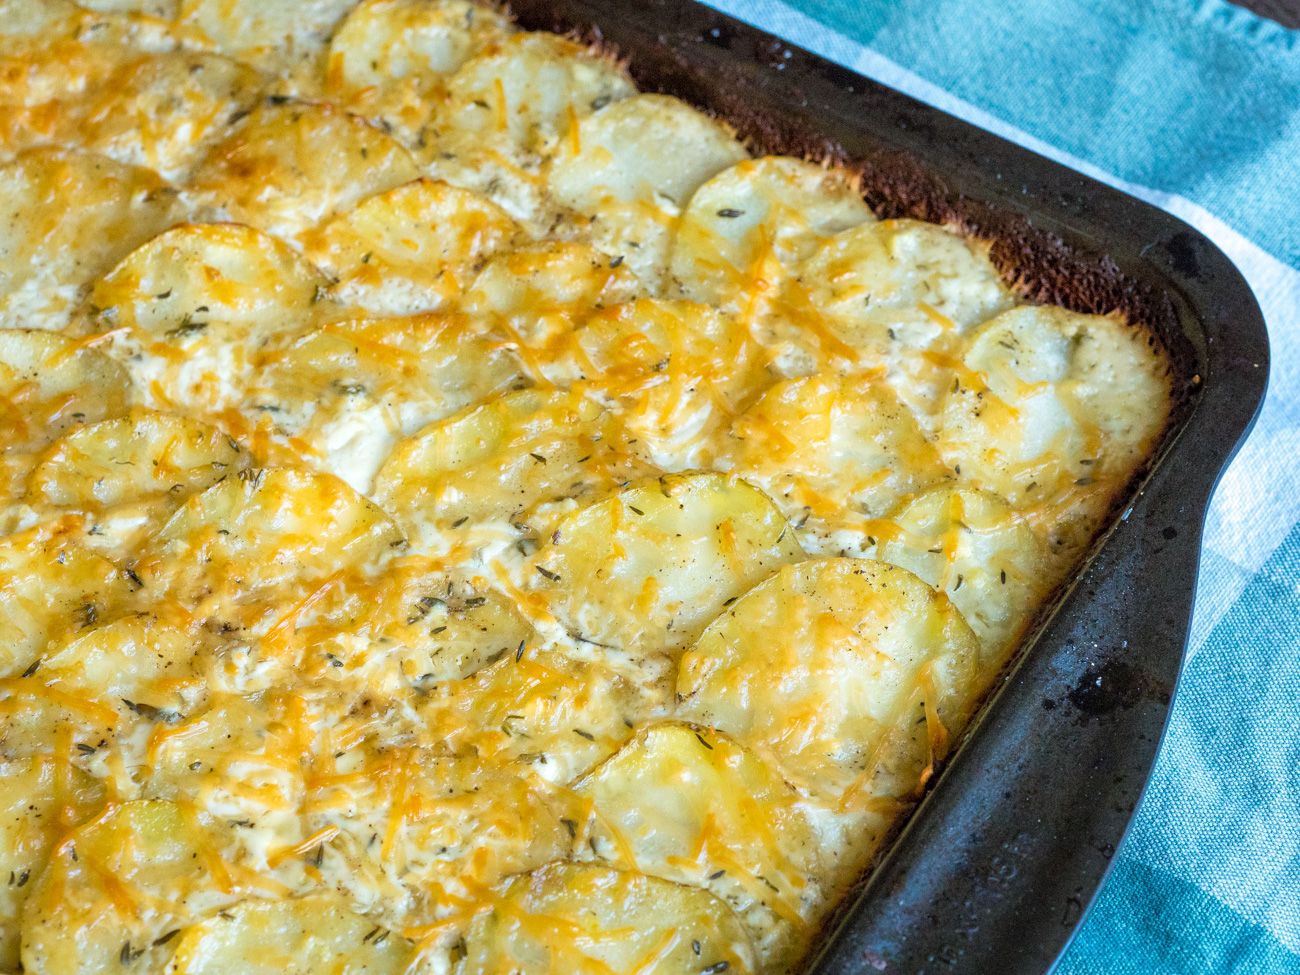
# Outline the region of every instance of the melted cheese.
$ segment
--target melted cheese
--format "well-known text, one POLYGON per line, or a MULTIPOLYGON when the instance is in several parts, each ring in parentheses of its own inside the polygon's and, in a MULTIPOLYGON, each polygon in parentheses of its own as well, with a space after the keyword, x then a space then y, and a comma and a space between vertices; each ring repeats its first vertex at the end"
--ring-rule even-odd
POLYGON ((228 971, 788 973, 956 742, 971 711, 1156 443, 1169 409, 1167 366, 1144 332, 1117 319, 1026 306, 992 268, 985 244, 919 221, 874 221, 849 172, 784 157, 753 159, 725 125, 671 97, 638 94, 623 64, 567 38, 517 31, 502 10, 463 0, 0 0, 0 326, 0 368, 0 773, 8 784, 0 809, 0 971, 152 975, 228 971))

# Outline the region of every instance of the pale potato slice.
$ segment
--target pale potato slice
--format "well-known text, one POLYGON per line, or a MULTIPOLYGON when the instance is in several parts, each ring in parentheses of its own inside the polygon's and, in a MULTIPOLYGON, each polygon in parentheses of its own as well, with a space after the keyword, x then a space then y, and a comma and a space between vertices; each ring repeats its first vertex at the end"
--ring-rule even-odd
POLYGON ((125 62, 100 86, 91 91, 77 106, 62 137, 124 163, 151 168, 169 180, 183 180, 191 167, 228 131, 232 121, 250 112, 262 93, 263 79, 256 71, 231 59, 200 51, 178 51, 144 55, 125 62))
POLYGON ((406 545, 402 535, 383 512, 334 476, 283 469, 243 470, 190 499, 145 546, 135 570, 150 592, 164 591, 191 612, 219 624, 263 630, 280 612, 293 611, 295 602, 341 575, 376 569, 406 545))
POLYGON ((847 173, 791 157, 769 156, 744 160, 712 177, 694 192, 678 226, 672 250, 671 272, 687 297, 717 305, 740 314, 756 314, 756 304, 772 298, 793 266, 808 257, 825 238, 875 220, 854 179, 847 173))
POLYGON ((837 377, 821 375, 778 383, 733 423, 722 464, 766 491, 778 504, 787 518, 800 529, 804 549, 830 555, 848 550, 861 555, 872 549, 882 528, 876 523, 899 503, 949 476, 934 447, 925 439, 913 417, 885 385, 863 376, 837 377))
POLYGON ((63 839, 23 909, 22 970, 35 975, 96 975, 159 970, 174 948, 172 933, 238 898, 229 891, 229 870, 197 817, 171 801, 143 800, 122 803, 63 839))
POLYGON ((563 518, 551 540, 536 556, 533 583, 573 639, 582 644, 604 648, 606 655, 647 662, 649 658, 670 655, 693 642, 722 607, 783 565, 804 555, 780 511, 765 495, 740 480, 714 474, 673 474, 635 485, 563 518))
POLYGON ((890 517, 901 531, 881 544, 878 558, 912 571, 926 583, 946 592, 982 643, 981 672, 996 672, 1017 646, 1026 629, 1060 581, 1066 565, 1052 554, 1045 540, 1014 516, 1002 501, 986 492, 944 486, 929 491, 890 517))
POLYGON ((540 172, 540 158, 576 120, 615 100, 635 94, 635 88, 624 68, 611 59, 551 33, 519 33, 487 48, 466 62, 448 82, 448 95, 433 122, 420 134, 434 173, 452 183, 484 193, 539 232, 547 229, 554 220, 554 205, 546 198, 545 181, 540 172))
POLYGON ((1170 399, 1167 365, 1143 330, 1128 327, 1119 317, 1081 315, 1059 308, 1025 307, 1003 314, 972 335, 960 371, 944 402, 938 446, 946 461, 974 486, 993 491, 1014 507, 1029 510, 1031 521, 1049 533, 1054 545, 1073 552, 1088 543, 1113 499, 1165 429, 1170 399))
POLYGON ((474 192, 423 178, 369 198, 306 237, 306 254, 336 280, 329 294, 343 304, 357 306, 377 314, 401 315, 436 310, 456 299, 491 255, 509 246, 520 230, 514 219, 494 203, 474 192))
POLYGON ((219 52, 261 70, 286 79, 290 90, 311 93, 318 89, 324 51, 335 26, 354 4, 355 0, 180 0, 176 20, 179 25, 200 32, 200 36, 216 46, 219 52))
POLYGON ((127 416, 75 428, 46 450, 28 480, 27 501, 39 510, 79 511, 87 517, 87 534, 82 541, 93 547, 105 547, 120 554, 165 520, 188 496, 249 465, 248 453, 221 431, 197 421, 137 408, 127 416))
POLYGON ((402 975, 416 954, 407 939, 352 911, 337 896, 320 895, 280 901, 248 900, 184 930, 176 941, 175 953, 164 970, 167 975, 315 975, 327 971, 333 975, 402 975))
POLYGON ((0 876, 14 879, 0 886, 0 969, 17 972, 19 966, 20 934, 19 922, 23 907, 48 859, 50 850, 66 830, 84 820, 101 806, 104 792, 102 784, 75 767, 61 773, 59 761, 49 754, 14 761, 0 760, 0 775, 6 786, 0 793, 0 876))
POLYGON ((508 17, 499 11, 471 0, 366 0, 352 10, 331 39, 327 63, 327 89, 346 98, 349 109, 383 121, 410 147, 429 118, 436 97, 450 74, 489 44, 502 42, 514 29, 508 17))
MULTIPOLYGON (((462 306, 466 312, 487 318, 518 339, 522 347, 546 350, 557 338, 569 334, 593 310, 646 297, 643 286, 626 265, 585 244, 549 240, 491 257, 464 296, 462 306)), ((540 364, 533 367, 540 374, 540 364)))
POLYGON ((437 547, 440 537, 451 541, 459 529, 468 534, 481 526, 499 531, 508 524, 533 533, 544 533, 557 513, 572 507, 572 502, 586 500, 616 488, 647 470, 630 456, 621 431, 608 412, 589 400, 567 393, 525 389, 492 400, 424 430, 396 447, 377 477, 373 495, 425 547, 437 547))
POLYGON ((746 157, 745 148, 725 126, 671 96, 647 94, 621 100, 577 122, 569 136, 560 140, 547 168, 548 189, 557 202, 594 219, 588 231, 593 242, 612 255, 621 256, 655 293, 665 292, 669 253, 677 220, 688 199, 704 181, 746 157))
POLYGON ((363 198, 413 180, 421 174, 406 148, 365 120, 325 103, 288 102, 272 99, 255 109, 228 138, 216 145, 192 173, 188 185, 195 198, 228 214, 231 218, 288 239, 357 204, 363 198))
POLYGON ((87 0, 80 5, 88 9, 102 12, 123 13, 137 13, 167 21, 173 20, 177 14, 179 0, 87 0))
POLYGON ((744 929, 724 903, 707 892, 639 874, 590 865, 554 863, 512 881, 492 908, 476 917, 466 937, 466 952, 454 975, 492 975, 506 971, 529 975, 563 972, 573 975, 676 975, 687 972, 734 973, 741 975, 759 970, 744 929))
POLYGON ((0 588, 6 595, 0 603, 0 676, 11 677, 28 670, 39 658, 51 641, 60 641, 113 612, 125 602, 130 590, 123 575, 108 561, 78 546, 68 536, 39 527, 0 540, 0 588))
POLYGON ((305 453, 360 491, 368 491, 373 477, 397 440, 519 380, 519 361, 502 343, 458 316, 424 315, 403 318, 343 319, 278 336, 258 351, 241 406, 246 413, 268 420, 274 430, 302 445, 305 453))
POLYGON ((587 826, 598 854, 612 862, 680 883, 706 888, 729 903, 747 928, 765 969, 785 972, 804 952, 827 896, 816 826, 805 801, 766 764, 723 734, 672 721, 647 728, 573 788, 594 804, 587 826))
POLYGON ((151 171, 116 162, 103 156, 48 147, 28 150, 0 170, 0 325, 57 329, 67 325, 72 310, 85 296, 90 283, 136 247, 174 222, 182 214, 176 192, 151 171))
POLYGON ((203 409, 215 409, 236 399, 250 371, 250 353, 270 335, 306 320, 327 286, 326 277, 284 243, 251 227, 235 224, 184 224, 166 231, 135 251, 94 286, 91 301, 98 310, 99 328, 129 328, 128 334, 114 335, 114 346, 145 389, 160 389, 164 399, 203 409))
POLYGON ((962 728, 985 683, 995 675, 979 672, 979 642, 946 595, 938 593, 906 570, 874 560, 828 559, 788 565, 726 609, 682 659, 678 682, 679 712, 686 719, 718 728, 777 763, 794 785, 834 800, 871 783, 883 746, 900 723, 913 721, 915 697, 923 698, 936 758, 962 728))

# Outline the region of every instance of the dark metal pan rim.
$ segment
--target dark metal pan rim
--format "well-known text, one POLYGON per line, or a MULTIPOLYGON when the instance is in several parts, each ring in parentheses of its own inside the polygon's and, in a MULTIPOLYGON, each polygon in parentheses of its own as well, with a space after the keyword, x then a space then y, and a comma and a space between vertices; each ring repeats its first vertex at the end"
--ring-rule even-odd
POLYGON ((1165 728, 1188 634, 1202 525, 1212 489, 1253 422, 1267 383, 1268 343, 1262 316, 1243 278, 1222 252, 1183 221, 1084 175, 690 0, 511 0, 523 27, 576 34, 621 54, 641 89, 675 95, 729 122, 756 152, 794 155, 857 168, 866 198, 877 215, 951 224, 989 241, 995 265, 1026 299, 1092 313, 1120 311, 1168 351, 1176 395, 1175 412, 1153 462, 1138 475, 1083 569, 1055 601, 925 797, 855 896, 842 901, 809 965, 815 973, 1043 973, 1054 963, 1092 904, 1139 801, 1165 728))

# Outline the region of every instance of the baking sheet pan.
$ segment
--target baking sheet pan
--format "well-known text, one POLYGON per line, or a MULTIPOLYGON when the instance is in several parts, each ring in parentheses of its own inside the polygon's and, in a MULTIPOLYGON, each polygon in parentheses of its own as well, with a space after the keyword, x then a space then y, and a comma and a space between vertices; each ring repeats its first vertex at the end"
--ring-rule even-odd
POLYGON ((862 167, 865 196, 879 214, 956 222, 993 242, 993 258, 1033 298, 1092 313, 1120 309, 1149 328, 1171 352, 1179 403, 1157 463, 1135 483, 1111 531, 984 710, 891 849, 827 927, 807 970, 823 975, 884 972, 1037 975, 1049 969, 1079 925, 1109 867, 1149 775, 1167 718, 1188 634, 1202 524, 1213 485, 1253 421, 1267 384, 1268 344, 1262 314, 1241 275, 1214 245, 1177 218, 1034 153, 689 0, 513 0, 511 8, 525 27, 570 32, 610 46, 626 59, 641 89, 676 95, 731 122, 756 151, 826 158, 862 167))

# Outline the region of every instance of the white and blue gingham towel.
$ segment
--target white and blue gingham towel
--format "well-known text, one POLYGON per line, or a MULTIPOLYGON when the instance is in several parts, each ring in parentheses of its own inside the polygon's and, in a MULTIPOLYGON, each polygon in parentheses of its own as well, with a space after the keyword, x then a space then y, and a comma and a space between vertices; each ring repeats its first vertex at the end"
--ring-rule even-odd
POLYGON ((1171 211, 1215 240, 1244 272, 1265 312, 1274 357, 1269 393, 1255 430, 1217 489, 1207 523, 1188 661, 1154 776, 1110 879, 1073 945, 1057 967, 1058 975, 1191 975, 1227 973, 1300 973, 1300 32, 1291 32, 1219 0, 707 0, 715 7, 1171 211))

